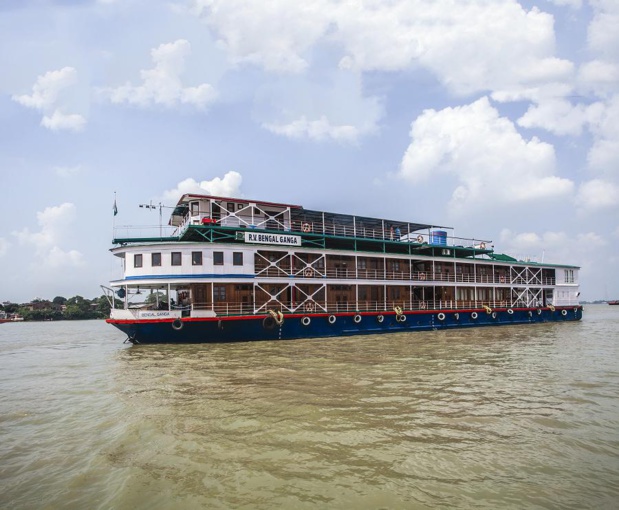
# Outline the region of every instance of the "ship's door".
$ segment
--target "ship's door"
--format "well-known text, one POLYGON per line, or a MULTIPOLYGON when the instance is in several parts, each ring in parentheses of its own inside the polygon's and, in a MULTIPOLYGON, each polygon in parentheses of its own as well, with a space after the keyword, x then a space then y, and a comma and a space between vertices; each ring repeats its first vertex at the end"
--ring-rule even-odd
POLYGON ((214 202, 212 204, 212 219, 217 220, 221 219, 221 209, 220 205, 214 202))

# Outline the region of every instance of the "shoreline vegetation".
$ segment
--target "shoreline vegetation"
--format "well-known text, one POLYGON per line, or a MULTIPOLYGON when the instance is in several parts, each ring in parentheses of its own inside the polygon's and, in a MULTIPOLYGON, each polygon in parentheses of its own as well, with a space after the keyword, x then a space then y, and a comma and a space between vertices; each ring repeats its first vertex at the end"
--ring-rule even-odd
POLYGON ((11 314, 15 314, 23 318, 24 321, 47 321, 70 320, 104 319, 109 317, 111 307, 107 299, 104 295, 90 299, 78 295, 70 298, 66 298, 62 296, 56 296, 52 301, 38 298, 28 303, 20 303, 4 302, 0 304, 0 311, 4 311, 7 315, 11 314))
MULTIPOLYGON (((38 298, 28 303, 21 304, 9 302, 0 303, 0 312, 4 311, 7 315, 14 314, 23 317, 23 321, 43 321, 76 320, 105 319, 109 317, 111 306, 105 295, 89 299, 78 295, 70 298, 57 296, 51 301, 38 298)), ((595 304, 606 304, 609 300, 581 301, 582 305, 595 304)), ((145 303, 155 299, 154 295, 148 295, 145 303)))

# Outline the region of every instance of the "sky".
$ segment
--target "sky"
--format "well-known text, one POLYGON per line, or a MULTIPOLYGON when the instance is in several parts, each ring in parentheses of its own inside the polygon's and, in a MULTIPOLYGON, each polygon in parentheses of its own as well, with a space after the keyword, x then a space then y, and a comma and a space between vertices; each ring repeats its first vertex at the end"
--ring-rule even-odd
POLYGON ((0 301, 25 302, 38 298, 102 295, 100 285, 119 275, 119 261, 109 253, 114 232, 136 225, 159 226, 159 203, 165 220, 182 193, 194 192, 296 204, 312 209, 450 226, 458 236, 491 240, 497 252, 535 261, 580 265, 581 300, 619 299, 619 1, 610 0, 284 0, 2 0, 0 8, 0 301), (140 208, 139 204, 155 204, 155 209, 140 208))

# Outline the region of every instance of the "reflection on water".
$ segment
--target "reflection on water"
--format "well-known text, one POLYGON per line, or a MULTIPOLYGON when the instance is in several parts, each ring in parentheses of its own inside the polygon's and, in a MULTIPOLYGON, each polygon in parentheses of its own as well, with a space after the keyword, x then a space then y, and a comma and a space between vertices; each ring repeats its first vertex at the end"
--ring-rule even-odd
POLYGON ((7 487, 0 500, 14 508, 39 508, 46 501, 49 508, 506 508, 615 508, 619 495, 619 335, 619 310, 590 306, 582 323, 493 328, 448 332, 405 333, 368 337, 205 345, 120 346, 120 336, 100 323, 80 323, 81 336, 59 327, 32 347, 10 342, 1 348, 0 382, 11 394, 3 398, 0 431, 9 439, 0 446, 2 485, 7 487))

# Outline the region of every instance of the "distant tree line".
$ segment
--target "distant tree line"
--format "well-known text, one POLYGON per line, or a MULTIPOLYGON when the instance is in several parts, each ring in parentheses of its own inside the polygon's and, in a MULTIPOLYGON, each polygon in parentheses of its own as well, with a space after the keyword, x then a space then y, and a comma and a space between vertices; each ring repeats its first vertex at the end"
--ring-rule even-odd
POLYGON ((67 299, 62 296, 57 296, 52 300, 36 299, 29 303, 20 304, 14 303, 8 303, 0 304, 0 310, 4 311, 8 314, 18 314, 23 317, 25 321, 68 320, 100 319, 109 317, 111 305, 105 295, 96 298, 88 299, 78 295, 67 299))

